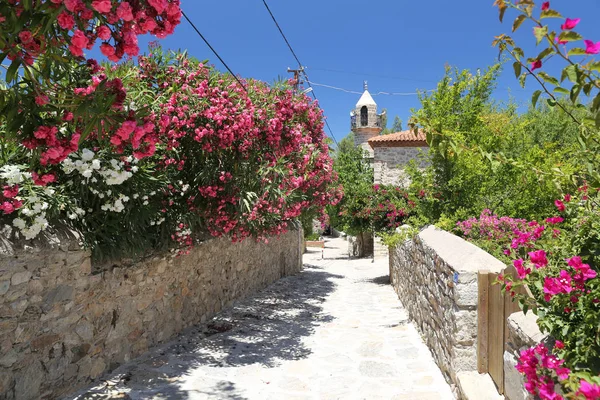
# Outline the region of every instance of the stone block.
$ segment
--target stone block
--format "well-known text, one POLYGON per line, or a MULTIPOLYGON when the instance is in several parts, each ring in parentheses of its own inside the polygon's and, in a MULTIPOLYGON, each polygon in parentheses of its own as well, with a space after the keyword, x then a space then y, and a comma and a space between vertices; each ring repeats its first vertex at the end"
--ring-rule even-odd
POLYGON ((29 271, 21 271, 23 272, 18 272, 13 274, 11 280, 11 284, 14 286, 22 284, 27 282, 31 279, 32 275, 33 274, 29 271))
POLYGON ((10 287, 11 282, 10 280, 6 280, 4 281, 0 281, 0 296, 2 296, 7 293, 10 287))
POLYGON ((504 393, 507 400, 534 400, 524 388, 524 378, 516 369, 517 361, 516 357, 510 352, 506 351, 504 354, 504 393))

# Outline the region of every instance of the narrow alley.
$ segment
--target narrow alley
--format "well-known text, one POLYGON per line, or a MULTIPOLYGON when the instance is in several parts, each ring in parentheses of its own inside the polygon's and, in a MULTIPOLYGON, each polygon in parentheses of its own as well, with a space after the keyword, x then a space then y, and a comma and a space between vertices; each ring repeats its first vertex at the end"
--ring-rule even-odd
POLYGON ((374 262, 370 259, 349 260, 345 254, 347 243, 341 239, 329 239, 322 254, 320 249, 310 249, 304 257, 305 268, 301 274, 282 279, 254 296, 240 301, 208 323, 188 330, 174 340, 115 370, 107 380, 76 395, 72 399, 302 399, 380 399, 441 400, 454 398, 450 387, 446 382, 389 283, 387 260, 374 262))

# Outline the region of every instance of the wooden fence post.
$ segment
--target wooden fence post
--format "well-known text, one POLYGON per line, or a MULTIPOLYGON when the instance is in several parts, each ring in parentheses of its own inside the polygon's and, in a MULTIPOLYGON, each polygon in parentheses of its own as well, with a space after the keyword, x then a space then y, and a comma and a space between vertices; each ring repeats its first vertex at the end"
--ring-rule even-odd
POLYGON ((478 323, 477 346, 478 372, 481 373, 488 373, 488 363, 489 331, 488 327, 489 323, 489 270, 478 271, 478 323))

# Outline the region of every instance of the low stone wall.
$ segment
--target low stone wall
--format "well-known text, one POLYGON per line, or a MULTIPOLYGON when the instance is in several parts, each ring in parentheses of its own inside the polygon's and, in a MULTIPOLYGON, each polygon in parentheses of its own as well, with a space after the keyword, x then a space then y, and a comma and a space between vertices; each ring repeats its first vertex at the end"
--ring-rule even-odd
POLYGON ((532 313, 525 314, 522 312, 517 312, 510 315, 507 322, 508 328, 508 336, 506 340, 506 350, 504 353, 504 395, 507 400, 530 400, 534 398, 524 388, 524 378, 516 369, 517 361, 520 354, 521 350, 532 347, 541 342, 547 341, 548 337, 541 332, 537 324, 537 317, 532 313))
POLYGON ((234 301, 257 291, 284 276, 301 271, 302 233, 293 231, 272 240, 267 244, 248 240, 235 244, 225 239, 210 240, 195 247, 189 255, 176 258, 169 255, 153 257, 126 268, 116 267, 100 272, 94 272, 89 253, 75 246, 57 243, 6 251, 0 255, 0 399, 18 400, 60 397, 145 352, 149 347, 165 341, 185 328, 207 320, 234 301))
POLYGON ((450 233, 429 227, 412 239, 390 250, 390 280, 400 299, 423 336, 441 370, 449 381, 456 384, 458 371, 477 371, 477 317, 478 291, 477 274, 480 269, 498 273, 505 267, 503 263, 479 248, 450 233))

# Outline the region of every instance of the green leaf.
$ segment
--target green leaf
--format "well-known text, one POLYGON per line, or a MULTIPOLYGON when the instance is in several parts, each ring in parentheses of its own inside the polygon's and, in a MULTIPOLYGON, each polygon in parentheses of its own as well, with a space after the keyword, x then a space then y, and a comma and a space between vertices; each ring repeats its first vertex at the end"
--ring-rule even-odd
POLYGON ((572 31, 563 31, 558 37, 560 41, 563 41, 570 42, 582 40, 583 38, 581 35, 576 32, 572 31))
POLYGON ((567 78, 573 83, 578 83, 578 78, 579 74, 576 65, 571 65, 563 69, 561 76, 561 83, 566 78, 567 78))
POLYGON ((581 91, 581 86, 578 84, 576 84, 572 86, 570 94, 570 98, 573 103, 576 103, 578 98, 581 91))
POLYGON ((537 56, 536 60, 542 60, 547 56, 551 54, 555 53, 554 49, 555 48, 549 47, 545 49, 537 56))
POLYGON ((525 88, 526 78, 527 78, 527 74, 523 73, 519 78, 519 81, 522 88, 525 88))
POLYGON ((548 9, 549 10, 542 11, 540 17, 540 19, 549 18, 563 18, 561 14, 558 12, 554 10, 548 9))
POLYGON ((538 73, 538 76, 546 82, 550 83, 556 86, 559 86, 559 81, 555 78, 544 72, 543 71, 538 73))
POLYGON ((539 98, 542 93, 542 91, 541 90, 537 90, 533 93, 532 98, 532 104, 534 108, 535 108, 539 98))
POLYGON ((548 32, 548 27, 546 26, 542 27, 534 27, 534 35, 536 38, 536 45, 539 45, 540 43, 548 32))
POLYGON ((518 47, 515 47, 513 50, 513 54, 514 54, 516 59, 519 60, 523 57, 524 57, 524 53, 522 49, 518 47))
POLYGON ((512 32, 515 32, 527 18, 525 15, 522 14, 518 16, 514 21, 512 29, 512 32))
POLYGON ((554 92, 562 94, 567 95, 571 92, 570 91, 559 86, 555 88, 554 87, 554 92))
POLYGON ((592 108, 591 106, 592 111, 600 111, 600 93, 598 93, 592 102, 592 108))
POLYGON ((552 108, 554 108, 556 105, 558 103, 554 100, 550 98, 548 99, 547 100, 547 104, 552 108))
POLYGON ((600 112, 597 112, 595 118, 596 128, 600 128, 600 112))
POLYGON ((7 83, 12 82, 14 81, 18 71, 18 69, 20 65, 20 61, 18 60, 14 60, 11 64, 6 73, 6 81, 7 83))
POLYGON ((585 49, 581 48, 573 48, 568 51, 568 56, 577 56, 586 55, 585 49))
POLYGON ((600 72, 600 62, 593 62, 588 65, 588 69, 591 71, 595 71, 600 72))
POLYGON ((522 66, 520 62, 517 61, 513 63, 513 65, 515 76, 518 79, 521 74, 522 70, 522 66))

